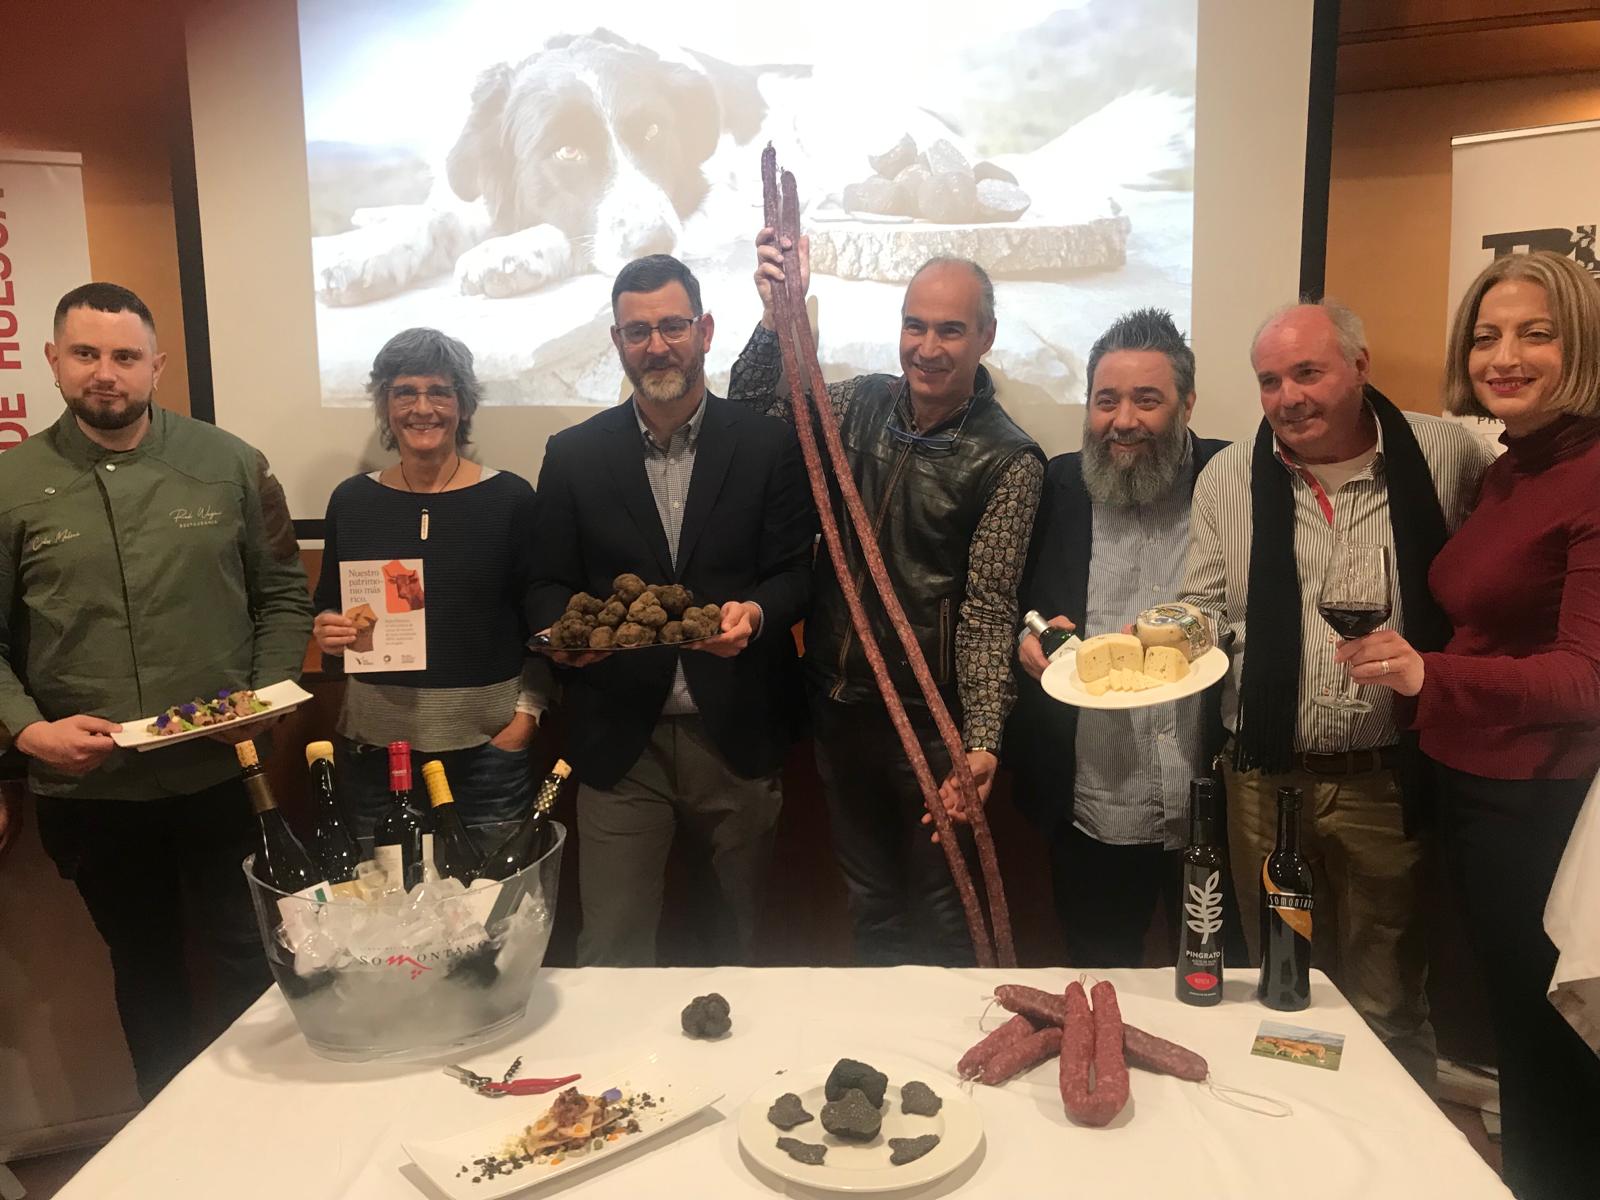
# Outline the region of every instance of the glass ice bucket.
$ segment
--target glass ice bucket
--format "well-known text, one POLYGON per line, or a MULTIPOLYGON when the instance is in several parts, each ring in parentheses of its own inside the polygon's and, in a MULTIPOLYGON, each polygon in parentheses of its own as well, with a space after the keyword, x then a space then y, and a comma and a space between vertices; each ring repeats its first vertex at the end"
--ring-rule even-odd
MULTIPOLYGON (((504 882, 478 881, 468 890, 454 880, 430 880, 406 894, 395 891, 370 901, 353 897, 320 902, 277 891, 254 877, 252 856, 243 861, 269 966, 308 1045, 320 1056, 341 1061, 418 1060, 445 1056, 488 1041, 523 1017, 551 935, 566 829, 551 821, 552 845, 542 857, 504 882)), ((515 824, 474 828, 483 846, 494 846, 515 824)))

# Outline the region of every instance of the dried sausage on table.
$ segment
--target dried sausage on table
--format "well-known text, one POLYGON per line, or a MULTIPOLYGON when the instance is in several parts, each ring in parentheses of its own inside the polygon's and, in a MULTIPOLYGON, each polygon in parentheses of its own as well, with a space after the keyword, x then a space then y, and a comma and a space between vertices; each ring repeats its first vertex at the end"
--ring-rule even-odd
POLYGON ((1064 1019, 1060 1052, 1059 1085, 1064 1107, 1069 1116, 1082 1121, 1091 1108, 1090 1071, 1093 1058, 1095 1032, 1088 1000, 1081 983, 1073 982, 1066 988, 1064 996, 1064 1019))
POLYGON ((1094 1079, 1088 1105, 1084 1107, 1080 1119, 1089 1125, 1103 1126, 1116 1117, 1126 1105, 1129 1095, 1129 1079, 1123 1044, 1123 1027, 1114 985, 1104 981, 1094 985, 1090 995, 1093 1007, 1094 1041, 1094 1079))
POLYGON ((1208 1077, 1209 1069, 1206 1059, 1192 1050, 1129 1025, 1123 1024, 1123 1044, 1128 1064, 1146 1071, 1169 1075, 1192 1082, 1202 1082, 1208 1077))
POLYGON ((977 1080, 985 1085, 998 1086, 1016 1075, 1056 1055, 1059 1051, 1062 1040, 1062 1030, 1052 1026, 1048 1026, 1022 1039, 1006 1044, 984 1062, 977 1080))
POLYGON ((969 1049, 958 1062, 958 1078, 970 1079, 979 1075, 984 1063, 1004 1046, 1027 1037, 1035 1032, 1035 1026, 1026 1016, 1016 1015, 993 1031, 969 1049))

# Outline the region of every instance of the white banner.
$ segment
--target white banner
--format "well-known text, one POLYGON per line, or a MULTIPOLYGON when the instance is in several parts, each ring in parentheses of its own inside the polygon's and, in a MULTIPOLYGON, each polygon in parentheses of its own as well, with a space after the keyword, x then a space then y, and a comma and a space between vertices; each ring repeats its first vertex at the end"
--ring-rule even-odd
POLYGON ((54 307, 65 292, 91 280, 82 183, 81 156, 75 153, 0 149, 0 453, 51 426, 63 409, 43 352, 45 342, 52 340, 54 307))
MULTIPOLYGON (((1594 273, 1600 269, 1595 256, 1596 229, 1600 222, 1600 120, 1457 137, 1453 139, 1451 254, 1446 322, 1471 281, 1494 258, 1514 253, 1547 250, 1571 256, 1594 273)), ((1475 422, 1490 440, 1499 437, 1499 422, 1475 422)))

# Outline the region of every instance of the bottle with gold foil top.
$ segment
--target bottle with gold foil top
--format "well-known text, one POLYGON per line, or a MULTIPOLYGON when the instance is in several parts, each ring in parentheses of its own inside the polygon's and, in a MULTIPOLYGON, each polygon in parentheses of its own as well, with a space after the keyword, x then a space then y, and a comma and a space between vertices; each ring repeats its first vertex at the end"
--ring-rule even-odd
POLYGON ((242 769, 242 781, 258 821, 259 839, 252 866, 255 878, 280 892, 319 902, 330 899, 327 881, 290 828, 276 804, 253 741, 246 740, 235 744, 236 757, 242 769))
POLYGON ((333 743, 319 740, 306 745, 305 754, 311 780, 316 822, 310 850, 313 859, 336 895, 356 895, 352 888, 361 858, 359 844, 346 827, 338 806, 335 782, 333 743))
POLYGON ((468 832, 457 810, 442 761, 430 760, 422 766, 422 775, 431 801, 433 824, 433 865, 440 878, 454 878, 467 885, 480 876, 483 869, 483 856, 468 832))
POLYGON ((551 832, 550 814, 571 771, 570 766, 563 760, 557 762, 538 788, 530 811, 515 831, 486 857, 482 877, 493 880, 504 880, 520 872, 537 860, 548 850, 551 832))
POLYGON ((1299 1011, 1309 1006, 1314 884, 1311 868, 1300 852, 1301 789, 1282 786, 1277 792, 1278 826, 1276 847, 1263 862, 1261 904, 1261 966, 1256 998, 1268 1007, 1282 1011, 1299 1011))

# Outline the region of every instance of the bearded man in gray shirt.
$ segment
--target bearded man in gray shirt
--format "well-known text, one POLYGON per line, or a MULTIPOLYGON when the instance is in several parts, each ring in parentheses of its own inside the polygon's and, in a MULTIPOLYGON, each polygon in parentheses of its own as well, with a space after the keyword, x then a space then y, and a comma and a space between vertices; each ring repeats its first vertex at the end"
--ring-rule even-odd
MULTIPOLYGON (((1018 775, 1013 795, 1049 841, 1055 900, 1071 964, 1090 968, 1142 966, 1145 936, 1158 900, 1176 912, 1179 850, 1185 844, 1189 783, 1208 772, 1221 739, 1217 689, 1173 703, 1129 710, 1078 709, 1050 699, 1036 683, 1047 665, 1037 637, 1025 630, 1018 647, 1019 699, 1006 737, 1018 775)), ((1118 631, 1151 605, 1176 600, 1181 590, 1187 553, 1191 496, 1199 469, 1227 443, 1194 437, 1188 427, 1195 403, 1193 354, 1167 311, 1147 308, 1121 316, 1092 347, 1082 451, 1050 460, 1021 593, 1021 606, 1086 635, 1118 631)))

